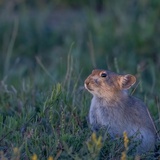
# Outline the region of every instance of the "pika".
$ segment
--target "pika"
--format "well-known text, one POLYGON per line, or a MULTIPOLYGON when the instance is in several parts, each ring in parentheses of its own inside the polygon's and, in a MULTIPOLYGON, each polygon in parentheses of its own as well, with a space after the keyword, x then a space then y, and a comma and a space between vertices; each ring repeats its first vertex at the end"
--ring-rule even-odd
POLYGON ((112 137, 123 136, 123 132, 126 132, 129 137, 134 136, 135 134, 135 139, 141 141, 141 144, 137 148, 137 153, 140 154, 153 150, 155 145, 156 137, 156 130, 153 121, 147 108, 145 104, 139 99, 135 97, 128 94, 127 91, 131 86, 135 84, 136 80, 135 76, 129 74, 123 75, 115 73, 110 71, 95 69, 87 78, 84 83, 85 88, 93 95, 91 102, 89 113, 89 122, 91 125, 93 131, 97 131, 102 127, 104 127, 112 137))

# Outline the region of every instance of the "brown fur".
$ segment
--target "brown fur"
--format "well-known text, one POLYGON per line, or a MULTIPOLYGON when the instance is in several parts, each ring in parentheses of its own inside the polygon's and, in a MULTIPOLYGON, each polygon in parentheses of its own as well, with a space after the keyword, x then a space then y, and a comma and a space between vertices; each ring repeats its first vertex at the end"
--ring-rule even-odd
POLYGON ((156 132, 151 118, 144 103, 139 99, 129 95, 126 91, 128 89, 136 82, 136 78, 132 75, 129 74, 125 75, 121 75, 110 71, 100 70, 93 70, 91 75, 85 80, 85 87, 93 96, 91 103, 89 114, 89 120, 93 130, 95 131, 100 129, 102 127, 106 127, 111 136, 114 137, 118 135, 122 136, 124 131, 127 131, 128 136, 132 136, 138 132, 139 134, 134 138, 137 140, 142 140, 141 145, 137 148, 137 152, 140 154, 154 149, 156 136, 156 132))

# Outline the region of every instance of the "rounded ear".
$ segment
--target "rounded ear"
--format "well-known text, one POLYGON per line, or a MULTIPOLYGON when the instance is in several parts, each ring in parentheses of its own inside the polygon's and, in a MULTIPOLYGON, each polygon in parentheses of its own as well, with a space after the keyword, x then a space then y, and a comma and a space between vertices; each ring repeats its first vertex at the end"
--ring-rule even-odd
POLYGON ((122 89, 128 89, 133 85, 134 85, 136 81, 136 77, 132 75, 128 74, 127 75, 121 76, 120 81, 121 90, 122 89))

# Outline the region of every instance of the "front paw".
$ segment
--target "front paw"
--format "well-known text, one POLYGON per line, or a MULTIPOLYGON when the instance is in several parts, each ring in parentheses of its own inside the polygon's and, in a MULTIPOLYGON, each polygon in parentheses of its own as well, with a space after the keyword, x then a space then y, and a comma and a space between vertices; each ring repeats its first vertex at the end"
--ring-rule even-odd
POLYGON ((100 128, 101 127, 97 124, 93 124, 95 125, 91 124, 91 128, 93 132, 98 132, 100 128))

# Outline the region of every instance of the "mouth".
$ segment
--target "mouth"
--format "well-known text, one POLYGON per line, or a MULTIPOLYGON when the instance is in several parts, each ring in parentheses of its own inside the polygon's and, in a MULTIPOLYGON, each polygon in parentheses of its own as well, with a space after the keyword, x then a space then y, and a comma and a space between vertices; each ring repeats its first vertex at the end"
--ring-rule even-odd
POLYGON ((89 91, 93 91, 93 89, 89 88, 89 84, 88 86, 86 83, 84 85, 86 90, 87 89, 89 91))

